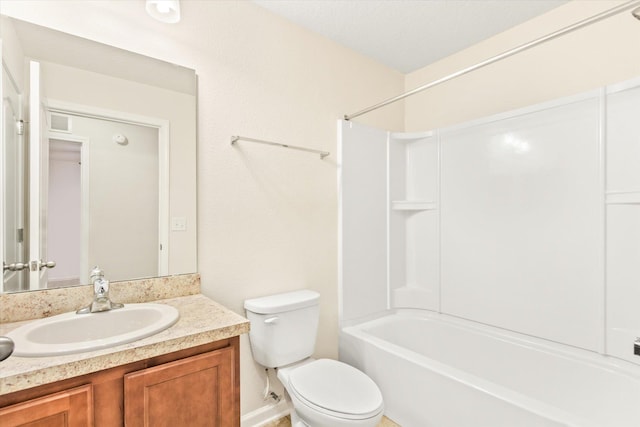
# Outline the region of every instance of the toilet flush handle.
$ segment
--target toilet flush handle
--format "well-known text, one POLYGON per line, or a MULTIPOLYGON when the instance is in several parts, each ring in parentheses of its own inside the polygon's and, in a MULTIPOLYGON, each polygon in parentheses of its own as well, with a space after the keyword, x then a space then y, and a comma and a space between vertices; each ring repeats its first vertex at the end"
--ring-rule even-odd
POLYGON ((275 316, 273 317, 271 317, 264 320, 264 323, 268 325, 274 324, 278 323, 279 319, 279 317, 275 316))

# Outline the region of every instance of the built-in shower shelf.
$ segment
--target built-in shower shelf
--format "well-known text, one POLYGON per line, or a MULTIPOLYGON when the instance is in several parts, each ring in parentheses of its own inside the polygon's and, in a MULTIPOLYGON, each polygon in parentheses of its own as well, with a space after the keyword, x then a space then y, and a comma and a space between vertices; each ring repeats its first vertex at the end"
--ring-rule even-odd
POLYGON ((606 203, 609 205, 640 205, 640 191, 622 191, 620 192, 608 192, 606 195, 606 203))
POLYGON ((401 200, 391 201, 391 209, 398 211, 415 211, 436 210, 436 203, 431 201, 419 201, 401 200))
POLYGON ((391 139, 398 142, 410 142, 417 141, 432 137, 435 133, 432 131, 428 131, 424 132, 404 133, 391 133, 391 139))

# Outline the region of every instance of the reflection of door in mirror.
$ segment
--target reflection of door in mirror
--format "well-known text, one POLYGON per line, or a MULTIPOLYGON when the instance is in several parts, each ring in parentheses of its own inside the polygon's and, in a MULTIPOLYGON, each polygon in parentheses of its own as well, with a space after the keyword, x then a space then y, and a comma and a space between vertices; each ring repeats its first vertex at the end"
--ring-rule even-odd
MULTIPOLYGON (((0 185, 4 195, 0 200, 0 256, 15 269, 24 263, 30 270, 5 272, 0 292, 12 292, 46 288, 76 282, 88 285, 90 277, 82 272, 98 262, 111 280, 128 280, 196 272, 196 226, 195 119, 196 83, 195 71, 0 15, 0 44, 3 71, 11 74, 19 102, 7 104, 8 96, 3 96, 3 119, 10 122, 0 133, 5 138, 5 131, 15 131, 13 116, 4 107, 18 108, 18 117, 27 125, 23 136, 17 135, 17 145, 3 146, 0 162, 0 185), (71 117, 73 122, 79 117, 90 117, 111 122, 141 126, 156 133, 159 144, 155 162, 157 169, 154 192, 160 202, 145 224, 158 224, 155 237, 147 250, 155 261, 155 268, 128 269, 128 275, 121 268, 128 265, 143 266, 142 252, 127 255, 123 248, 134 248, 143 241, 143 229, 124 214, 139 212, 139 207, 124 205, 128 199, 142 201, 148 190, 139 190, 137 197, 107 201, 106 194, 81 198, 82 208, 80 215, 80 238, 55 223, 56 218, 49 218, 49 204, 64 199, 47 193, 60 191, 50 175, 64 170, 46 171, 51 166, 45 157, 60 155, 50 151, 48 146, 52 140, 80 143, 77 139, 85 137, 89 153, 93 147, 95 138, 55 122, 60 116, 71 117), (85 230, 120 230, 134 242, 116 234, 102 235, 99 250, 117 246, 121 257, 115 260, 92 257, 93 237, 85 230), (80 247, 61 253, 56 249, 61 234, 68 241, 91 240, 80 247), (8 244, 9 250, 21 255, 9 262, 3 255, 8 244), (32 102, 31 97, 41 92, 44 85, 46 98, 32 102), (79 268, 63 259, 82 257, 79 268), (31 62, 39 63, 39 79, 32 73, 31 62), (3 182, 6 173, 13 188, 8 191, 3 182), (179 226, 170 229, 169 213, 179 226), (42 87, 31 90, 30 85, 39 81, 42 87), (18 150, 5 155, 5 147, 18 150), (30 178, 29 173, 38 170, 43 172, 30 178), (23 170, 27 177, 14 179, 23 170), (115 221, 115 226, 107 225, 106 220, 115 221), (103 220, 103 226, 97 227, 98 219, 103 220), (40 190, 32 189, 31 185, 40 185, 40 190), (8 208, 11 217, 3 215, 8 208), (94 210, 100 218, 92 218, 94 210), (2 168, 5 163, 14 169, 2 168), (88 218, 81 217, 90 210, 88 218)), ((121 175, 120 163, 111 165, 100 174, 91 173, 91 181, 97 176, 110 182, 121 175)), ((81 165, 103 165, 102 159, 90 155, 92 161, 81 160, 81 165)), ((80 186, 89 185, 89 178, 80 177, 80 186)), ((115 131, 131 138, 131 132, 120 129, 115 131)), ((131 143, 120 151, 133 152, 131 143)), ((81 158, 87 150, 80 148, 81 158)), ((3 77, 5 87, 9 80, 3 77)))
POLYGON ((16 291, 24 289, 28 286, 28 274, 25 238, 24 232, 26 219, 24 215, 26 211, 24 193, 24 179, 26 155, 23 134, 23 128, 21 104, 21 96, 13 78, 4 66, 2 72, 2 113, 0 129, 2 129, 1 141, 0 184, 4 196, 0 202, 0 221, 2 240, 0 247, 0 254, 3 261, 3 280, 0 284, 0 291, 16 291))
POLYGON ((56 261, 56 267, 48 272, 48 288, 82 283, 91 267, 99 264, 109 275, 110 280, 124 280, 130 277, 149 277, 159 275, 161 255, 159 237, 161 205, 158 182, 161 173, 158 129, 153 127, 73 114, 52 113, 50 123, 63 122, 64 131, 54 129, 49 132, 49 162, 47 248, 49 258, 56 261))
POLYGON ((47 250, 47 213, 46 209, 48 196, 48 158, 49 154, 47 133, 46 110, 47 99, 44 94, 44 86, 41 80, 41 66, 37 61, 29 61, 29 141, 28 145, 29 155, 29 173, 28 202, 29 210, 28 245, 30 274, 29 279, 29 289, 34 290, 46 287, 49 268, 55 267, 55 262, 48 261, 47 250))

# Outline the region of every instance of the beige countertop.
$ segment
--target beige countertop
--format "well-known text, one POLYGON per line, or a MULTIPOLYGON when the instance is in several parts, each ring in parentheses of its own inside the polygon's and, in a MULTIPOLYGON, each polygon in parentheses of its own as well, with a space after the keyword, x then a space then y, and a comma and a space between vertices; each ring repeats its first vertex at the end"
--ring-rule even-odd
MULTIPOLYGON (((170 305, 178 309, 181 314, 178 322, 164 331, 140 340, 106 349, 54 357, 20 357, 12 356, 0 363, 0 395, 9 393, 134 362, 192 347, 240 335, 249 332, 249 321, 201 294, 192 295, 154 301, 153 302, 170 305)), ((30 321, 0 324, 0 336, 4 334, 30 321)))

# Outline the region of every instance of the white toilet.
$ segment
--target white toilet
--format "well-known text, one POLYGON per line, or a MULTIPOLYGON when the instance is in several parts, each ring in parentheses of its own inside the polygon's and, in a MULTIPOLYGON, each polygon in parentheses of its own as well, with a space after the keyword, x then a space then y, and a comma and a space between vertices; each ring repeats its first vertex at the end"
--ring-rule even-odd
POLYGON ((383 416, 383 401, 381 393, 376 384, 362 372, 342 362, 326 359, 315 360, 310 357, 314 350, 319 317, 319 294, 308 289, 247 300, 244 306, 251 324, 250 339, 253 356, 256 362, 268 368, 278 368, 278 377, 285 387, 292 401, 294 410, 291 415, 292 427, 375 427, 383 416))

